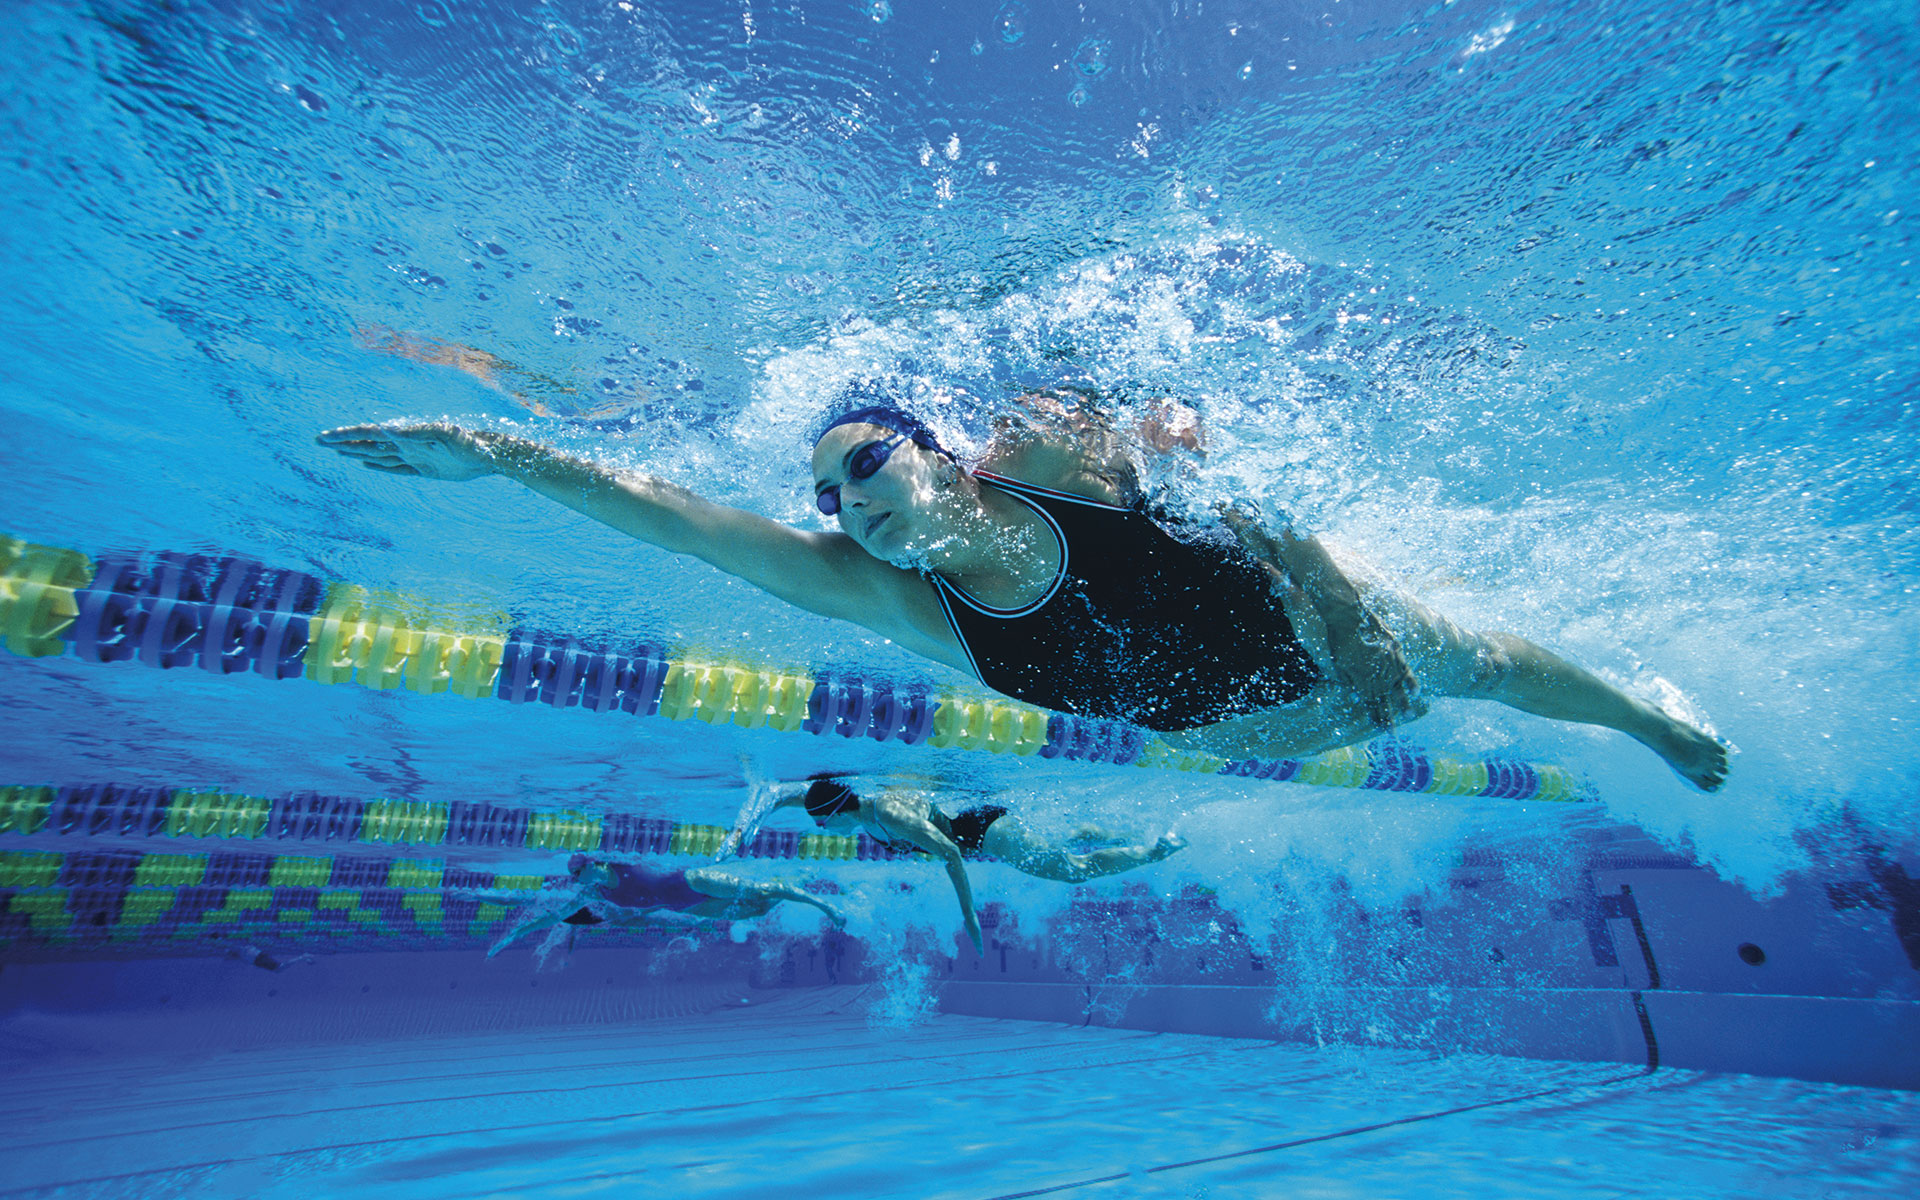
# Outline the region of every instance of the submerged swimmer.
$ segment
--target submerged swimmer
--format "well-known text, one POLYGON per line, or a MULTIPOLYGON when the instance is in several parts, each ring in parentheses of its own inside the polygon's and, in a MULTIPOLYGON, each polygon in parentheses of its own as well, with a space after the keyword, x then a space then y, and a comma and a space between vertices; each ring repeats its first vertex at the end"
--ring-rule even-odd
MULTIPOLYGON (((1712 737, 1514 634, 1470 632, 1395 591, 1348 579, 1317 540, 1264 529, 1247 511, 1225 511, 1215 526, 1166 528, 1148 512, 1131 449, 1102 415, 1063 393, 1024 396, 1027 416, 1004 421, 982 461, 966 467, 914 416, 888 405, 859 408, 835 418, 817 438, 812 463, 817 506, 842 532, 807 531, 705 500, 677 484, 584 460, 524 438, 441 423, 350 426, 320 434, 319 441, 377 471, 455 482, 500 474, 647 543, 704 560, 804 610, 858 624, 1017 699, 1066 712, 1128 721, 1162 733, 1171 745, 1234 757, 1301 755, 1356 743, 1425 713, 1425 695, 1491 700, 1540 716, 1613 728, 1644 744, 1692 784, 1711 791, 1725 781, 1727 750, 1712 737)), ((1190 411, 1171 405, 1139 430, 1147 449, 1199 446, 1190 411)))
POLYGON ((773 807, 803 807, 821 828, 842 833, 862 832, 895 848, 921 851, 942 861, 957 895, 968 934, 977 951, 984 948, 965 859, 989 855, 1026 874, 1058 882, 1079 883, 1161 861, 1185 846, 1185 841, 1170 832, 1149 845, 1126 844, 1111 832, 1089 825, 1078 830, 1072 841, 1084 843, 1115 843, 1079 852, 1041 839, 1002 806, 981 804, 947 816, 925 794, 905 789, 890 789, 864 797, 840 780, 828 776, 782 794, 773 807))
POLYGON ((489 959, 518 939, 539 930, 564 926, 618 925, 635 924, 677 913, 688 918, 746 920, 763 916, 784 900, 815 906, 838 926, 845 920, 834 908, 796 887, 778 882, 751 881, 712 867, 665 871, 644 863, 596 861, 580 854, 570 858, 568 882, 529 905, 513 928, 488 950, 489 959))
POLYGON ((313 954, 302 954, 290 959, 280 959, 273 954, 253 944, 249 943, 229 950, 226 957, 240 961, 261 969, 279 973, 297 964, 314 961, 313 954))

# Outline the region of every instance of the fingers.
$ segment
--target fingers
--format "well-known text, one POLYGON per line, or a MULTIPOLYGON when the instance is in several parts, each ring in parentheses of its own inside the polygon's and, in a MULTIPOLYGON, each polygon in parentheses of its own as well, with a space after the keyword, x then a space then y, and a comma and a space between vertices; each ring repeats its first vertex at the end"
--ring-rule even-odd
POLYGON ((338 443, 332 447, 344 456, 359 461, 362 465, 372 468, 390 470, 403 467, 412 469, 406 457, 401 454, 399 446, 391 442, 364 441, 338 443))
POLYGON ((318 444, 336 447, 381 443, 392 445, 404 442, 430 442, 443 439, 450 434, 459 432, 458 427, 445 423, 369 423, 339 427, 318 433, 315 439, 318 444))
POLYGON ((316 435, 316 442, 325 445, 335 445, 373 440, 390 440, 389 435, 392 431, 388 427, 374 424, 358 424, 327 430, 316 435))
POLYGON ((369 459, 400 461, 398 457, 398 446, 391 442, 370 442, 339 443, 332 447, 339 452, 350 457, 369 459))

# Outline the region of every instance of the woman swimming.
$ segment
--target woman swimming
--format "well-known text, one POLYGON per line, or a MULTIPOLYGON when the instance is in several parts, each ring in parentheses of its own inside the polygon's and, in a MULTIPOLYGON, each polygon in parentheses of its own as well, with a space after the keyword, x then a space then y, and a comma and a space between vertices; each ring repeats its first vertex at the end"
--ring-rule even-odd
POLYGON ((815 906, 838 926, 846 922, 834 908, 800 889, 778 881, 752 881, 713 867, 665 871, 644 862, 597 861, 576 854, 569 860, 569 874, 565 883, 549 891, 524 909, 514 927, 488 950, 489 959, 516 940, 538 930, 562 926, 627 925, 678 913, 692 919, 747 920, 763 916, 784 900, 815 906))
POLYGON ((889 788, 862 796, 840 779, 829 776, 784 791, 772 807, 803 807, 821 828, 845 834, 863 833, 895 849, 922 852, 942 861, 960 904, 967 933, 978 951, 984 949, 966 864, 968 858, 991 857, 1033 877, 1076 884, 1161 861, 1185 846, 1185 841, 1170 832, 1149 845, 1128 844, 1108 831, 1089 825, 1077 830, 1072 841, 1084 843, 1115 843, 1078 851, 1043 840, 1001 805, 972 805, 949 817, 926 794, 913 789, 889 788))
MULTIPOLYGON (((666 480, 616 470, 519 437, 440 423, 349 426, 320 434, 318 441, 378 471, 450 481, 500 474, 645 542, 697 557, 807 611, 857 624, 1018 699, 1069 712, 1131 721, 1159 731, 1171 745, 1236 757, 1299 755, 1351 744, 1424 713, 1424 694, 1494 700, 1529 713, 1615 729, 1643 743, 1695 786, 1715 790, 1726 778, 1726 749, 1715 739, 1528 641, 1505 633, 1471 633, 1396 592, 1351 581, 1316 540, 1268 532, 1246 511, 1223 512, 1216 526, 1168 530, 1146 512, 1128 445, 1099 415, 1070 399, 1039 394, 1023 398, 1028 416, 1003 422, 984 459, 966 469, 919 420, 894 407, 869 405, 841 415, 823 430, 812 453, 817 505, 840 524, 840 534, 803 530, 710 501, 666 480)), ((1193 444, 1197 435, 1173 419, 1143 423, 1140 440, 1151 446, 1193 444)))

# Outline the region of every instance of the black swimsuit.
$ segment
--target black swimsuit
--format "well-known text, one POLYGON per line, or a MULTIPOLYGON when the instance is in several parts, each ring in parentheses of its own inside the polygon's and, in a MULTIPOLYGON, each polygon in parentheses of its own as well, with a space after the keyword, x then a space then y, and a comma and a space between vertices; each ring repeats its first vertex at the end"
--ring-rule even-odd
POLYGON ((1072 714, 1123 720, 1162 732, 1189 729, 1299 700, 1320 676, 1275 595, 1270 576, 1237 542, 1176 539, 1139 508, 1121 508, 981 472, 975 478, 1026 503, 1047 522, 1060 540, 1061 572, 1040 599, 1015 610, 988 606, 937 574, 931 577, 949 621, 982 683, 1016 699, 1072 714))
POLYGON ((1006 808, 995 805, 983 805, 968 809, 948 818, 936 810, 931 814, 932 820, 965 855, 974 856, 981 854, 985 835, 992 824, 1007 813, 1006 808))
MULTIPOLYGON (((970 808, 950 817, 933 808, 929 813, 930 822, 968 857, 981 856, 985 834, 990 826, 1009 811, 1003 807, 989 804, 970 808)), ((892 835, 874 813, 865 822, 870 832, 884 847, 896 853, 926 853, 921 847, 892 835)))

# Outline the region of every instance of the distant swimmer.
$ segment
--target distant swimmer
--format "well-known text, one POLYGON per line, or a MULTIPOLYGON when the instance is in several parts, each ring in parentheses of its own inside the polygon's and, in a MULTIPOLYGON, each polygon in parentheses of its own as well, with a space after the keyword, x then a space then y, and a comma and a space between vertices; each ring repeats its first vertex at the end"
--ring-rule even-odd
POLYGON ((856 389, 817 437, 811 461, 817 506, 842 532, 805 530, 709 501, 667 480, 612 468, 520 437, 444 423, 345 426, 317 440, 377 471, 453 482, 500 474, 640 540, 705 561, 807 611, 855 623, 1007 695, 1057 711, 1130 722, 1161 733, 1171 746, 1241 758, 1303 755, 1359 742, 1425 714, 1429 695, 1496 701, 1534 715, 1613 728, 1643 743, 1698 788, 1717 790, 1727 775, 1727 748, 1714 738, 1514 634, 1471 632, 1390 589, 1350 579, 1316 540, 1266 526, 1250 508, 1225 509, 1206 522, 1174 521, 1151 512, 1141 483, 1143 456, 1201 449, 1195 411, 1164 401, 1124 433, 1096 397, 1064 389, 1025 394, 996 423, 994 440, 977 463, 965 464, 888 394, 856 389))
POLYGON ((988 855, 1024 873, 1049 880, 1075 884, 1159 862, 1185 846, 1183 839, 1169 832, 1150 844, 1130 844, 1098 826, 1082 826, 1072 838, 1073 843, 1111 843, 1079 851, 1041 839, 1004 807, 988 804, 970 806, 948 817, 923 791, 888 787, 862 796, 841 780, 828 777, 783 792, 774 807, 803 807, 821 828, 847 833, 861 832, 899 849, 922 851, 942 862, 959 900, 966 930, 977 950, 984 948, 965 860, 988 855))
POLYGON ((289 959, 283 959, 253 944, 249 943, 228 950, 225 956, 258 968, 274 972, 282 972, 295 965, 314 961, 313 954, 302 954, 289 959))
POLYGON ((487 952, 490 959, 518 939, 536 931, 564 926, 629 925, 662 918, 747 920, 763 916, 784 900, 819 908, 837 927, 846 923, 833 907, 798 888, 778 881, 751 881, 712 866, 668 871, 640 862, 596 861, 577 854, 569 861, 569 879, 525 908, 515 926, 487 952))

